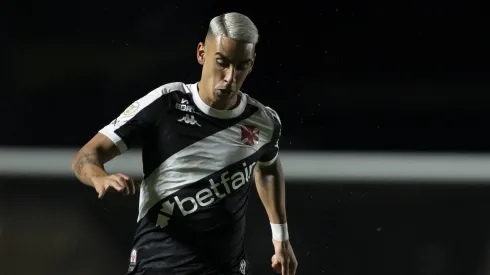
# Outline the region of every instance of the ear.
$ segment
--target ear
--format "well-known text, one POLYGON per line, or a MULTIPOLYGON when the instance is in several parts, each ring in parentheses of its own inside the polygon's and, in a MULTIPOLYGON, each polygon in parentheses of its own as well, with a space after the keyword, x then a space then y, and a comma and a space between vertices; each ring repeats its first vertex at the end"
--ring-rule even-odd
POLYGON ((205 44, 202 42, 200 42, 197 47, 197 60, 199 64, 204 65, 205 59, 205 44))
POLYGON ((249 73, 251 73, 254 65, 255 63, 256 57, 256 53, 254 53, 254 57, 253 58, 252 63, 249 69, 249 73))

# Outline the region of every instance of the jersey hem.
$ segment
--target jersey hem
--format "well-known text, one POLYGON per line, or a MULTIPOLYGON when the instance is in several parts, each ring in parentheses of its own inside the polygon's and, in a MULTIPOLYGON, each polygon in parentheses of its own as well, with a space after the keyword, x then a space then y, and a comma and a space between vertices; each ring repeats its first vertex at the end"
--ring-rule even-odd
POLYGON ((257 164, 263 167, 269 166, 273 164, 276 160, 278 156, 278 153, 277 153, 274 158, 268 161, 257 161, 257 164))

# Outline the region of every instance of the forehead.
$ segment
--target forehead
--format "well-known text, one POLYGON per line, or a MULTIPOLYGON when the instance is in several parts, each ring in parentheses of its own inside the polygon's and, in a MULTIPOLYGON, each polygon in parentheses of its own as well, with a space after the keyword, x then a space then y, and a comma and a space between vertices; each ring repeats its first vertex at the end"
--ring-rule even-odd
POLYGON ((252 59, 254 55, 255 45, 252 43, 234 40, 224 36, 218 36, 220 37, 213 38, 211 42, 213 54, 217 52, 222 54, 231 59, 252 59))

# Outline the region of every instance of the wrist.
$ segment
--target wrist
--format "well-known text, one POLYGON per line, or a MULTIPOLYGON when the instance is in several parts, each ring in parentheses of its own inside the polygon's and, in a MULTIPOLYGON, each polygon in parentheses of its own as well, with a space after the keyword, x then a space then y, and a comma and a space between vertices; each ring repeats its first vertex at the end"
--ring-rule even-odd
POLYGON ((288 226, 287 223, 279 224, 270 223, 272 232, 272 239, 278 241, 285 241, 289 240, 288 226))
POLYGON ((87 184, 95 188, 99 181, 99 178, 103 177, 105 175, 101 175, 97 174, 96 175, 92 175, 88 177, 87 178, 87 184))

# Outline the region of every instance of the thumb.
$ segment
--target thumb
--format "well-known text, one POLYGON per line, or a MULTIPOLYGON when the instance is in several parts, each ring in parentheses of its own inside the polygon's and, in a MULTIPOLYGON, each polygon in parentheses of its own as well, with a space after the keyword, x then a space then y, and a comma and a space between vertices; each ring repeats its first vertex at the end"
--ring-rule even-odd
POLYGON ((98 198, 101 199, 103 198, 105 194, 107 189, 102 187, 103 188, 99 187, 95 189, 97 190, 96 191, 98 194, 98 198))

